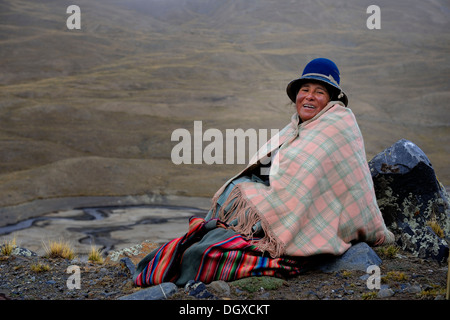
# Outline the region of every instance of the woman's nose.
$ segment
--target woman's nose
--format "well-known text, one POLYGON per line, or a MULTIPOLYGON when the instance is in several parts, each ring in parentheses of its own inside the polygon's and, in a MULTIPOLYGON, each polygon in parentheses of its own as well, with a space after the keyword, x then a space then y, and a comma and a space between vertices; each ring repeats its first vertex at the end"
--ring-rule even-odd
POLYGON ((308 92, 305 98, 308 100, 313 100, 314 98, 314 97, 313 93, 309 92, 309 94, 308 92))

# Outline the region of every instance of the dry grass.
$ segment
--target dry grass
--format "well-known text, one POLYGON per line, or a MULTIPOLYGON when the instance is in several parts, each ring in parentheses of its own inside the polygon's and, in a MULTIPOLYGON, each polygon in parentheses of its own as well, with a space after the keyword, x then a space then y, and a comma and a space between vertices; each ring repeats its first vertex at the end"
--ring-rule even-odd
POLYGON ((50 270, 50 266, 47 264, 39 263, 35 263, 37 264, 32 264, 30 267, 31 270, 38 273, 41 272, 49 271, 50 270))
POLYGON ((377 292, 375 291, 369 291, 371 292, 366 292, 361 295, 363 296, 361 296, 363 300, 371 300, 376 298, 377 296, 377 292))
POLYGON ((381 278, 382 283, 389 283, 390 281, 399 282, 408 281, 409 279, 408 275, 405 274, 405 272, 397 271, 388 271, 386 275, 381 278))
POLYGON ((11 239, 5 239, 3 243, 3 244, 0 245, 0 253, 5 256, 9 256, 13 253, 12 252, 16 246, 16 240, 15 236, 11 239))
POLYGON ((379 254, 382 259, 386 258, 391 259, 395 258, 399 250, 399 247, 395 245, 388 245, 386 246, 378 247, 375 249, 377 253, 378 254, 379 254))
POLYGON ((95 263, 102 264, 103 264, 104 260, 101 253, 101 249, 97 249, 95 246, 91 246, 91 248, 88 256, 88 260, 95 263))
POLYGON ((433 219, 429 221, 427 221, 427 225, 430 226, 433 231, 436 235, 442 239, 444 238, 444 232, 440 226, 437 222, 437 221, 433 219))
POLYGON ((427 290, 423 290, 418 294, 422 297, 435 297, 439 295, 445 296, 444 295, 446 294, 446 288, 441 286, 435 285, 431 285, 431 288, 425 289, 427 290))
POLYGON ((44 247, 47 257, 52 258, 62 258, 72 260, 75 256, 75 254, 73 249, 69 243, 65 241, 61 240, 57 241, 50 240, 47 244, 43 243, 44 247))

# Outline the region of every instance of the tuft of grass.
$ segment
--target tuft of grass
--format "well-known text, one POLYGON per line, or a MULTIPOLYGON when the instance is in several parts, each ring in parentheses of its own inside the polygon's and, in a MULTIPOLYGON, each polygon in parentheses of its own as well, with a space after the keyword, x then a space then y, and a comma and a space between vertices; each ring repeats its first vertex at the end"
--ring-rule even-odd
POLYGON ((369 292, 363 293, 361 297, 362 297, 363 300, 371 300, 376 298, 377 296, 377 292, 375 291, 371 291, 369 292))
POLYGON ((33 264, 30 266, 31 270, 38 273, 41 272, 49 271, 50 270, 50 266, 48 264, 36 263, 37 264, 33 264))
POLYGON ((391 259, 395 258, 399 250, 399 247, 395 245, 389 245, 381 247, 380 247, 376 250, 379 255, 383 258, 391 259))
POLYGON ((386 275, 381 278, 381 280, 383 283, 387 283, 389 281, 399 281, 397 282, 407 281, 409 280, 409 276, 404 273, 405 272, 395 271, 388 271, 386 275))
POLYGON ((2 255, 6 256, 10 256, 15 248, 16 248, 16 240, 15 235, 12 239, 8 240, 5 239, 3 243, 3 244, 0 245, 0 251, 2 255))
POLYGON ((73 249, 68 242, 67 242, 60 240, 58 241, 49 241, 48 246, 44 243, 44 248, 46 252, 47 257, 50 258, 62 258, 72 260, 75 256, 75 254, 73 249))
POLYGON ((96 246, 91 246, 91 248, 90 252, 88 256, 88 260, 95 263, 102 264, 103 264, 104 261, 102 256, 101 253, 101 249, 98 249, 94 247, 96 246))
POLYGON ((441 286, 435 285, 434 284, 431 288, 427 289, 421 291, 418 295, 423 298, 434 298, 439 295, 441 295, 445 296, 446 292, 446 288, 441 286))
POLYGON ((342 272, 342 276, 345 278, 347 278, 351 276, 352 274, 352 272, 347 270, 345 270, 342 272))
POLYGON ((440 226, 435 219, 434 219, 427 221, 426 225, 430 226, 434 233, 439 237, 443 239, 444 237, 444 232, 440 226))

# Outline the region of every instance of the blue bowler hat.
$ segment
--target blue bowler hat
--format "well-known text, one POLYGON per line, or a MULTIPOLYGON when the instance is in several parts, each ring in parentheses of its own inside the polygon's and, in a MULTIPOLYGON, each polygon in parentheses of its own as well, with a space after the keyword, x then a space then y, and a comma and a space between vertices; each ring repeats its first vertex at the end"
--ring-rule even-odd
POLYGON ((311 80, 320 82, 325 84, 332 100, 338 100, 344 103, 346 107, 348 104, 348 98, 340 87, 340 73, 338 68, 334 62, 325 58, 318 58, 309 62, 304 69, 301 77, 290 82, 286 89, 289 98, 295 103, 297 94, 302 84, 306 83, 311 80))

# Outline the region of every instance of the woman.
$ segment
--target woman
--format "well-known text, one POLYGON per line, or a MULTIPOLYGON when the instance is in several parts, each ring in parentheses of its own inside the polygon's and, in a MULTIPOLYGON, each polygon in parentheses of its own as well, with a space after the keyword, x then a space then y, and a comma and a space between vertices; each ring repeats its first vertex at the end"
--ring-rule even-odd
POLYGON ((207 282, 214 280, 232 280, 253 275, 298 274, 302 268, 297 259, 322 254, 342 255, 350 246, 352 242, 363 241, 376 245, 394 241, 393 235, 386 227, 376 201, 373 185, 366 158, 362 136, 352 111, 348 108, 348 98, 339 86, 340 76, 337 66, 331 60, 320 58, 312 60, 304 69, 302 76, 287 85, 287 94, 296 106, 296 112, 287 126, 255 155, 246 168, 222 186, 213 197, 213 204, 205 219, 191 219, 189 232, 183 237, 174 240, 152 253, 139 264, 135 279, 137 285, 147 285, 170 280, 182 284, 191 279, 207 282), (271 161, 269 170, 262 170, 269 156, 271 161))

